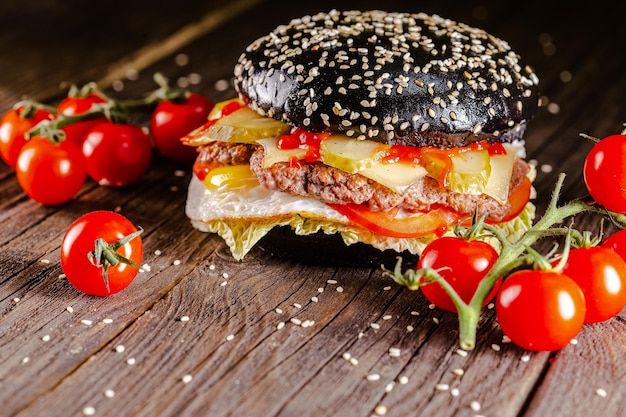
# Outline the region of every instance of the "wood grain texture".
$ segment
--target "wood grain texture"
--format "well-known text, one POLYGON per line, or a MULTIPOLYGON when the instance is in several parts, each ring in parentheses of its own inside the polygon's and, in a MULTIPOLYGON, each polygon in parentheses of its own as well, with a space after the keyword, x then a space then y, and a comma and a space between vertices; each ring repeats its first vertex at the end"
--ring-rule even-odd
MULTIPOLYGON (((75 200, 60 207, 43 207, 24 196, 10 167, 0 163, 0 416, 81 416, 94 411, 96 416, 422 416, 581 417, 590 415, 619 416, 626 407, 626 311, 606 322, 585 327, 574 343, 558 352, 529 353, 505 341, 492 309, 484 309, 478 331, 478 346, 471 352, 458 351, 457 317, 430 307, 423 295, 398 286, 376 268, 328 268, 277 260, 256 249, 241 262, 234 261, 220 238, 193 230, 184 213, 186 189, 191 175, 189 167, 175 165, 155 155, 149 174, 135 185, 111 189, 87 182, 75 200), (80 214, 97 209, 118 210, 144 229, 146 270, 123 292, 103 299, 79 294, 62 276, 58 251, 64 231, 80 214)), ((106 91, 117 98, 136 97, 154 88, 152 74, 157 71, 216 101, 232 96, 231 71, 242 49, 259 36, 294 17, 338 7, 337 2, 238 2, 244 6, 222 23, 204 29, 164 53, 146 54, 219 10, 223 2, 189 1, 183 6, 144 1, 103 4, 98 19, 88 19, 82 2, 47 1, 28 9, 4 3, 0 9, 0 95, 0 111, 7 111, 23 94, 54 102, 64 94, 60 81, 81 83, 99 79, 119 83, 106 91), (136 78, 119 69, 136 62, 145 56, 136 78), (189 62, 175 60, 182 54, 189 62)), ((506 39, 539 73, 544 104, 527 130, 527 157, 537 162, 538 211, 544 210, 559 172, 567 173, 562 201, 586 195, 580 168, 590 144, 578 136, 582 132, 600 137, 620 130, 625 120, 623 98, 626 86, 621 53, 626 37, 619 6, 601 0, 583 9, 549 7, 537 1, 514 3, 489 1, 479 4, 436 1, 342 1, 342 7, 429 12, 467 22, 506 39)), ((597 233, 601 224, 597 215, 578 215, 575 227, 597 233)), ((553 242, 544 239, 536 247, 544 253, 553 242)), ((145 124, 149 115, 144 113, 136 121, 145 124)))

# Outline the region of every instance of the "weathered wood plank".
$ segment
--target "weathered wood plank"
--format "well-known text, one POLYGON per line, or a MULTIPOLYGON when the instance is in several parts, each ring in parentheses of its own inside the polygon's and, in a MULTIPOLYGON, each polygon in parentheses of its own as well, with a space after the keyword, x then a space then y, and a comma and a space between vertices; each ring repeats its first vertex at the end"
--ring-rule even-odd
MULTIPOLYGON (((485 310, 480 326, 478 347, 466 356, 457 354, 457 323, 454 315, 431 309, 421 295, 396 286, 375 269, 339 269, 314 267, 269 259, 258 249, 242 263, 234 262, 219 239, 193 230, 184 215, 184 195, 189 174, 174 176, 175 165, 158 160, 152 172, 136 186, 118 189, 86 185, 78 199, 60 208, 43 208, 24 197, 6 165, 0 168, 0 409, 9 416, 80 415, 85 406, 93 406, 98 416, 263 415, 341 415, 370 416, 385 405, 388 415, 444 415, 552 416, 617 415, 624 407, 625 313, 606 323, 586 327, 574 344, 556 354, 529 353, 504 342, 492 310, 485 310), (63 231, 79 214, 96 208, 117 208, 146 229, 144 236, 149 272, 142 273, 125 292, 104 299, 81 295, 59 277, 58 251, 63 231), (293 324, 291 318, 314 321, 310 328, 293 324), (347 353, 359 363, 353 364, 342 356, 347 353), (115 391, 113 399, 104 394, 108 389, 115 391), (608 397, 598 395, 597 389, 605 389, 608 397), (472 410, 472 400, 482 407, 472 410)), ((548 101, 559 104, 559 113, 544 107, 528 129, 529 156, 554 170, 538 173, 539 204, 545 205, 558 171, 569 172, 564 198, 582 196, 580 168, 587 145, 576 137, 580 131, 598 135, 613 133, 621 124, 620 108, 626 83, 615 55, 616 39, 625 34, 614 15, 606 15, 604 23, 593 23, 601 4, 582 15, 570 7, 559 16, 565 23, 552 33, 555 17, 529 5, 499 3, 484 10, 467 4, 454 8, 452 2, 428 2, 417 4, 389 1, 386 7, 434 12, 481 26, 505 38, 538 69, 548 101), (541 33, 551 33, 558 52, 546 56, 538 43, 541 33), (562 70, 570 70, 573 76, 567 84, 559 78, 562 70), (594 30, 581 31, 582 23, 589 20, 594 30)), ((292 17, 336 7, 330 0, 314 3, 276 2, 271 13, 261 5, 150 65, 141 60, 139 79, 124 79, 124 90, 115 94, 132 96, 153 88, 150 74, 160 70, 173 80, 197 73, 203 78, 192 88, 218 100, 233 94, 232 89, 217 88, 215 81, 229 79, 238 54, 251 40, 292 17), (175 64, 174 56, 180 52, 190 57, 188 65, 175 64)), ((42 97, 55 97, 59 77, 80 83, 107 75, 110 63, 136 63, 137 51, 175 32, 217 5, 195 3, 157 27, 148 20, 132 20, 145 10, 125 9, 136 30, 151 28, 145 38, 114 45, 115 41, 129 35, 113 34, 94 59, 43 71, 39 60, 28 72, 11 70, 2 75, 0 103, 8 107, 16 97, 31 90, 42 97)), ((66 46, 60 56, 93 57, 93 45, 86 38, 66 46)), ((576 226, 598 231, 597 216, 580 216, 576 226)), ((377 1, 345 2, 362 8, 381 7, 377 1)), ((0 34, 0 46, 15 39, 10 31, 0 34)), ((33 47, 40 35, 30 34, 25 45, 33 47)), ((155 17, 164 11, 157 6, 147 14, 155 17)), ((545 241, 539 247, 547 250, 552 243, 545 241)), ((100 23, 106 26, 110 18, 106 15, 100 23)))

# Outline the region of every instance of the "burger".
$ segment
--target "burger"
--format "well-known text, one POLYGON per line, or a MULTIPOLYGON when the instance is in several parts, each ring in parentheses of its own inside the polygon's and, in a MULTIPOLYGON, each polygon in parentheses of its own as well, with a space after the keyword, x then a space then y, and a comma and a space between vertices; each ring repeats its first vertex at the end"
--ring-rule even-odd
POLYGON ((523 133, 538 107, 538 77, 504 41, 480 29, 435 15, 368 11, 332 11, 295 19, 251 43, 240 56, 234 70, 235 98, 216 104, 207 123, 182 139, 185 144, 197 147, 198 154, 188 192, 186 213, 195 228, 221 236, 239 261, 256 245, 272 253, 331 264, 377 264, 382 254, 418 256, 425 246, 434 239, 454 232, 454 226, 482 216, 512 240, 531 226, 535 213, 531 200, 533 169, 525 160, 523 133))

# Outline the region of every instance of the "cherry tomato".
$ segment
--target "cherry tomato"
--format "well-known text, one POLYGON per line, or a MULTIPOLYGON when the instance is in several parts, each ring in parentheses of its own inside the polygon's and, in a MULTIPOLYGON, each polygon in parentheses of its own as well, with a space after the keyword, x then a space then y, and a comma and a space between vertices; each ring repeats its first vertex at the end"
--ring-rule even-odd
POLYGON ((181 138, 195 129, 206 123, 209 114, 214 105, 211 101, 200 95, 191 93, 183 103, 177 103, 170 101, 163 101, 158 104, 151 118, 151 133, 156 147, 162 155, 174 161, 184 163, 193 163, 197 155, 197 148, 185 145, 181 142, 181 138))
POLYGON ((601 205, 610 210, 621 213, 626 213, 626 135, 618 134, 606 137, 595 144, 589 152, 586 157, 583 168, 584 181, 591 196, 601 205))
POLYGON ((513 273, 503 282, 496 298, 496 316, 502 330, 515 344, 523 348, 534 351, 551 351, 563 348, 579 333, 583 326, 586 308, 584 295, 580 287, 570 278, 563 274, 554 271, 534 270, 522 270, 513 273))
MULTIPOLYGON (((442 237, 431 242, 424 249, 418 261, 418 268, 431 268, 437 270, 441 276, 451 285, 464 302, 469 303, 474 294, 479 283, 487 273, 498 258, 498 253, 493 247, 484 241, 474 240, 466 240, 456 237, 442 237)), ((452 300, 442 287, 436 281, 419 286, 423 293, 429 301, 438 307, 451 312, 456 312, 457 309, 452 300)), ((499 287, 501 280, 498 280, 484 302, 485 305, 492 299, 499 287)))
POLYGON ((356 224, 378 234, 392 237, 405 238, 422 237, 432 235, 442 235, 447 229, 449 225, 455 224, 461 219, 461 215, 452 210, 441 207, 427 212, 417 213, 407 217, 396 217, 398 210, 397 208, 386 211, 378 212, 373 212, 363 205, 351 204, 327 204, 347 217, 356 224))
POLYGON ((602 242, 601 246, 610 248, 617 252, 626 262, 626 230, 620 230, 610 235, 602 242))
POLYGON ((143 176, 149 167, 151 159, 152 147, 148 136, 140 127, 129 124, 117 124, 108 122, 97 125, 86 134, 82 148, 86 161, 87 174, 100 185, 121 186, 135 182, 143 176))
POLYGON ((126 288, 133 280, 139 271, 138 267, 141 263, 143 254, 143 244, 137 228, 125 217, 118 213, 103 210, 90 212, 76 219, 68 228, 63 238, 61 248, 61 266, 65 275, 70 283, 79 290, 90 295, 103 296, 114 294, 126 288), (101 238, 100 244, 108 245, 108 251, 120 262, 115 265, 108 263, 103 259, 94 259, 96 248, 95 242, 101 238), (131 237, 126 243, 122 239, 131 237), (115 242, 120 243, 115 247, 115 242))
POLYGON ((71 141, 65 141, 58 143, 54 143, 44 138, 38 137, 32 137, 23 147, 17 161, 16 174, 19 185, 30 198, 44 205, 56 205, 64 203, 74 198, 84 183, 86 176, 85 160, 79 147, 71 141))
POLYGON ((0 156, 10 167, 15 168, 20 151, 26 142, 25 133, 43 120, 50 120, 55 117, 47 110, 37 109, 32 116, 28 118, 24 117, 24 107, 19 108, 10 110, 0 119, 0 156))
MULTIPOLYGON (((74 116, 86 113, 92 109, 97 104, 107 103, 106 99, 96 94, 91 94, 85 97, 67 97, 58 104, 57 109, 60 113, 66 116, 74 116)), ((66 139, 74 141, 77 145, 81 146, 87 131, 99 124, 107 121, 106 117, 100 117, 94 119, 78 122, 65 126, 63 129, 66 135, 66 139)))
POLYGON ((626 262, 613 250, 606 247, 597 246, 586 248, 579 248, 570 250, 568 258, 561 272, 573 279, 581 288, 585 297, 586 305, 585 323, 594 323, 604 321, 617 315, 626 305, 626 262))

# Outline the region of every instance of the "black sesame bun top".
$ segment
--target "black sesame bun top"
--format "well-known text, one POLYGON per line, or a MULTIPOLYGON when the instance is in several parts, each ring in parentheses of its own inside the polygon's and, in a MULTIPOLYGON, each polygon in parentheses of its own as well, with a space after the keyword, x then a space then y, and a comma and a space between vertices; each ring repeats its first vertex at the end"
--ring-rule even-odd
POLYGON ((529 67, 523 65, 507 43, 481 30, 434 15, 397 13, 378 11, 333 11, 293 20, 252 43, 241 56, 235 68, 235 85, 238 92, 259 113, 311 131, 327 131, 342 132, 354 138, 417 146, 463 146, 475 141, 509 142, 521 138, 528 120, 535 114, 538 104, 537 77, 529 67))

